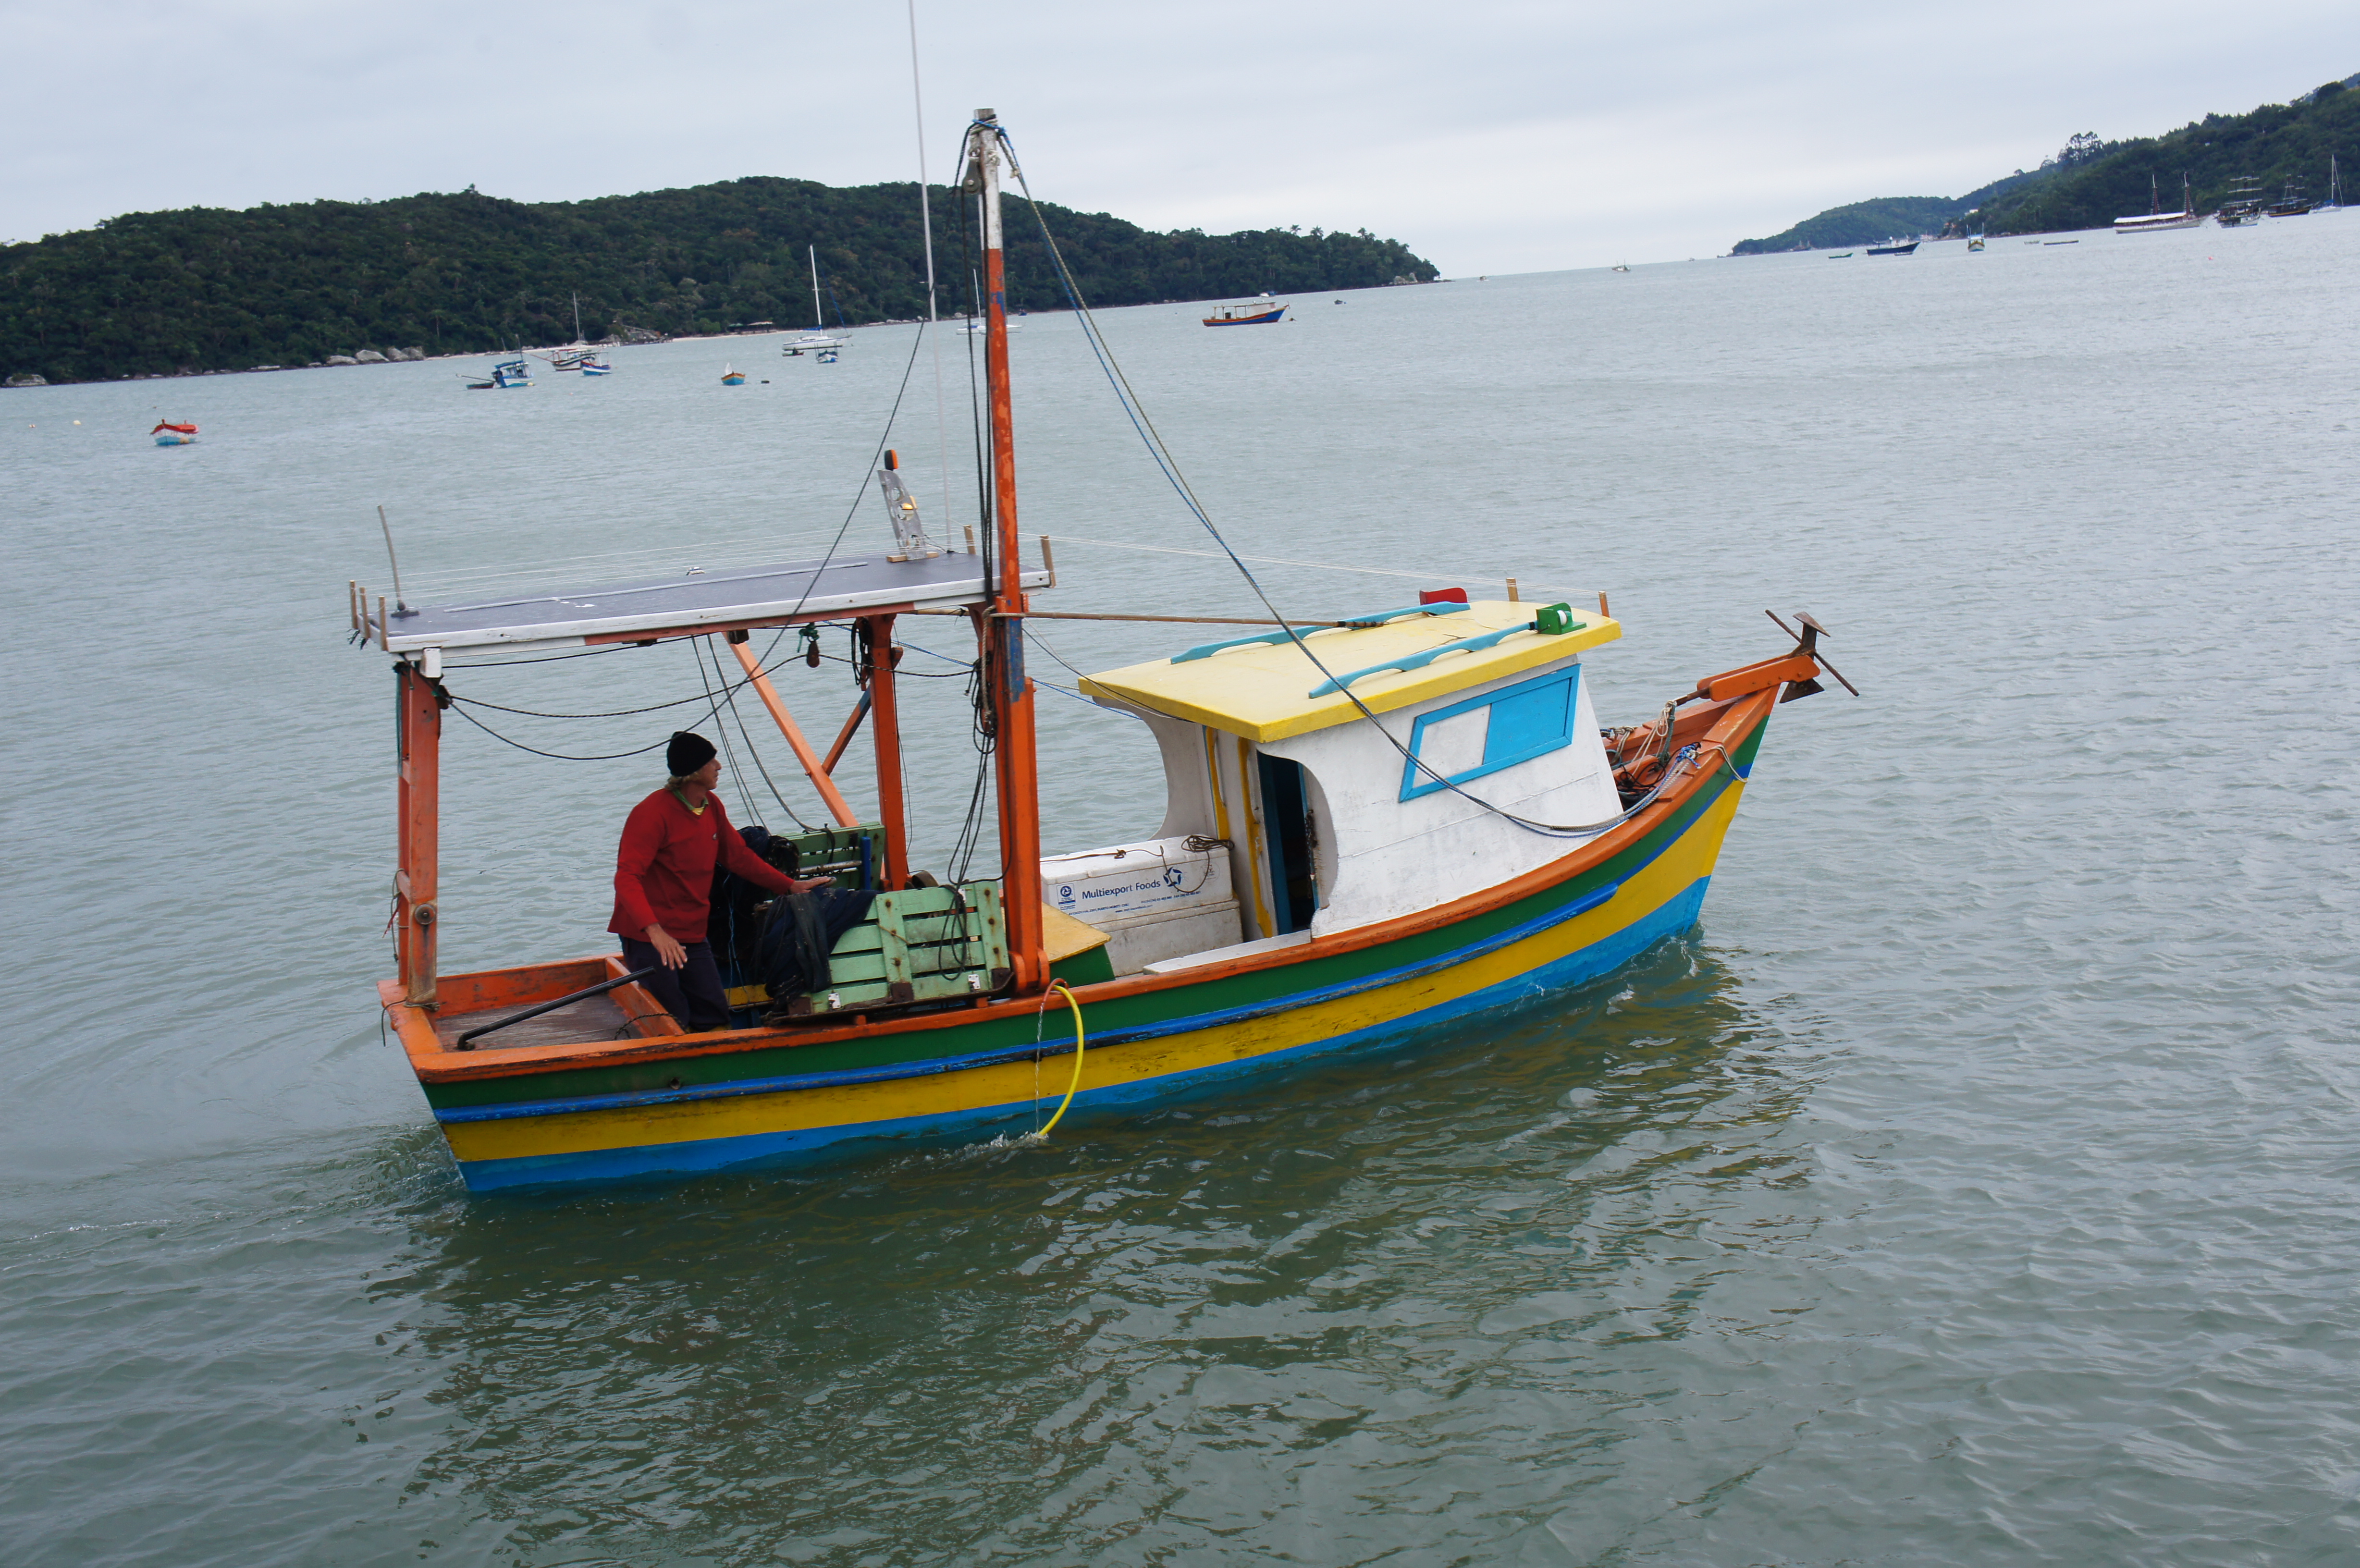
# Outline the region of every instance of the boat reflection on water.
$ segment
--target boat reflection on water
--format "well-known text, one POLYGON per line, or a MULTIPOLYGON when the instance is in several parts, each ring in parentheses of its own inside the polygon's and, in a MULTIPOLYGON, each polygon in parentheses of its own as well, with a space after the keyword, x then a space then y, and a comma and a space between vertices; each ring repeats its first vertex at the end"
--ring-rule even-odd
MULTIPOLYGON (((901 1153, 820 1176, 723 1173, 673 1182, 467 1199, 453 1181, 410 1216, 414 1263, 369 1287, 411 1331, 444 1432, 409 1473, 412 1488, 458 1496, 495 1517, 553 1519, 610 1557, 676 1509, 669 1549, 767 1552, 826 1531, 877 1532, 902 1542, 911 1561, 955 1556, 975 1513, 1007 1520, 1062 1486, 1130 1486, 1139 1450, 1207 1443, 1266 1464, 1273 1443, 1316 1444, 1404 1399, 1425 1410, 1492 1398, 1480 1386, 1437 1387, 1411 1346, 1441 1331, 1459 1359, 1513 1357, 1569 1335, 1682 1335, 1699 1322, 1696 1269, 1726 1269, 1732 1249, 1786 1241, 1799 1155, 1786 1132, 1809 1086, 1764 1063, 1743 979, 1692 931, 1605 979, 1548 999, 1258 1078, 1255 1095, 1093 1119, 1056 1141, 901 1153), (1208 1376, 1268 1380, 1246 1405, 1209 1397, 1208 1376), (1701 1226, 1711 1227, 1713 1261, 1695 1263, 1701 1226), (932 1517, 951 1494, 968 1524, 932 1517)), ((1612 1435, 1612 1406, 1553 1400, 1548 1442, 1582 1444, 1612 1435)), ((433 1145, 405 1133, 423 1168, 433 1145)))

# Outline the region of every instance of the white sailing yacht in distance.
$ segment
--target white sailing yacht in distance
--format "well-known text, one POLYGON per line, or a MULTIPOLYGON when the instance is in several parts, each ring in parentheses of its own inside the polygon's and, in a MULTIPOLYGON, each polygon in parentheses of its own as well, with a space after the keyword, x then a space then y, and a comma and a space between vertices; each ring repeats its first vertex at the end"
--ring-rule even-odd
POLYGON ((788 357, 799 356, 808 352, 831 354, 847 345, 848 339, 828 335, 825 331, 815 254, 815 244, 807 247, 809 253, 814 310, 814 327, 813 332, 786 344, 781 352, 788 357))

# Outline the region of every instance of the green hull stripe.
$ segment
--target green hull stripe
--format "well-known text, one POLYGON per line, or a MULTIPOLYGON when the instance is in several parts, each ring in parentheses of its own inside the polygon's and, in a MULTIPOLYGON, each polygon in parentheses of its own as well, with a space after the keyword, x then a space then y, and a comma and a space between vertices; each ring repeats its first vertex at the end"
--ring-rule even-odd
MULTIPOLYGON (((1724 768, 1681 811, 1611 859, 1524 898, 1458 922, 1364 949, 1179 987, 1091 1003, 1092 1035, 1142 1029, 1172 1017, 1287 1005, 1290 998, 1426 963, 1528 922, 1627 879, 1677 842, 1733 781, 1724 768)), ((430 1107, 438 1112, 519 1102, 695 1090, 754 1079, 810 1077, 1032 1047, 1032 1029, 1019 1015, 948 1028, 847 1039, 816 1045, 769 1047, 732 1053, 421 1085, 430 1107)), ((1731 760, 1740 773, 1749 769, 1767 721, 1734 750, 1731 760)))

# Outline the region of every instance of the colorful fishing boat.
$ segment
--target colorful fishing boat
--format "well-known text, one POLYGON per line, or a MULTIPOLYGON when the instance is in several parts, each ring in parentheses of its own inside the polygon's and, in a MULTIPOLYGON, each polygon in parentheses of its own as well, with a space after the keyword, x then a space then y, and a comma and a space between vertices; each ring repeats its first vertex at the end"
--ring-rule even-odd
POLYGON ((524 389, 532 386, 530 365, 526 359, 521 357, 495 365, 482 378, 467 382, 470 389, 524 389))
POLYGON ((1166 807, 1152 835, 1110 846, 1049 844, 1040 814, 1025 624, 1053 573, 1023 560, 1015 480, 999 188, 1012 156, 989 110, 969 127, 966 185, 981 195, 990 506, 982 553, 933 550, 890 462, 878 474, 896 539, 887 550, 617 584, 567 584, 395 614, 352 583, 352 627, 395 663, 398 752, 397 972, 377 995, 469 1188, 479 1191, 803 1161, 1054 1127, 1059 1116, 1220 1092, 1230 1078, 1531 999, 1605 974, 1694 922, 1775 704, 1819 691, 1821 627, 1805 616, 1790 648, 1676 693, 1648 723, 1601 729, 1583 657, 1622 635, 1609 611, 1429 589, 1416 602, 1314 620, 1275 621, 1091 675, 1080 689, 1118 724, 1144 724, 1160 746, 1166 807), (791 876, 826 872, 864 892, 866 910, 791 985, 766 954, 794 910, 717 898, 710 933, 736 1012, 726 1029, 687 1033, 618 955, 596 954, 443 975, 437 809, 442 724, 454 702, 443 662, 692 639, 733 658, 797 757, 832 825, 770 839, 763 852, 791 876), (1000 850, 998 876, 939 879, 912 864, 896 689, 896 624, 912 615, 951 615, 974 630, 974 723, 988 743, 992 800, 968 825, 1000 850), (851 628, 858 703, 825 760, 804 739, 771 676, 796 660, 759 654, 823 625, 851 628), (875 812, 856 813, 832 772, 864 718, 875 749, 875 812))
POLYGON ((199 427, 193 422, 159 421, 150 431, 158 446, 180 446, 196 443, 199 427))
POLYGON ((1213 315, 1203 319, 1203 324, 1208 326, 1223 326, 1241 324, 1273 324, 1282 320, 1287 306, 1270 296, 1264 295, 1246 301, 1225 304, 1218 308, 1213 315))
POLYGON ((585 377, 602 376, 612 374, 614 366, 594 354, 580 361, 577 367, 585 377))
POLYGON ((733 365, 726 365, 721 379, 722 385, 733 387, 745 385, 747 379, 747 373, 736 372, 733 365))

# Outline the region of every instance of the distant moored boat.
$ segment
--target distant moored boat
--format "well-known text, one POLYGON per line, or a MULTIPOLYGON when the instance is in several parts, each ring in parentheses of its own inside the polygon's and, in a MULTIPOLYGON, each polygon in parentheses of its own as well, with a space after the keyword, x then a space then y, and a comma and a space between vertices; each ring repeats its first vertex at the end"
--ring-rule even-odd
POLYGON ((1203 324, 1209 326, 1277 323, 1288 307, 1267 295, 1253 299, 1220 306, 1213 315, 1203 319, 1203 324))
POLYGON ((2304 215, 2312 212, 2317 204, 2304 195, 2301 180, 2290 179, 2286 183, 2280 199, 2267 206, 2264 211, 2267 216, 2273 217, 2304 215))
POLYGON ((198 427, 194 422, 179 422, 162 421, 154 427, 150 433, 158 446, 175 446, 193 444, 197 440, 198 427))
POLYGON ((2151 174, 2151 210, 2149 214, 2117 217, 2114 224, 2114 233, 2120 234, 2193 228, 2205 222, 2205 215, 2194 212, 2188 176, 2183 173, 2183 209, 2179 212, 2167 213, 2160 211, 2158 191, 2155 176, 2151 174))
POLYGON ((734 365, 726 365, 721 380, 724 386, 743 386, 747 379, 746 374, 735 371, 734 365))
POLYGON ((1866 254, 1870 256, 1908 256, 1913 254, 1920 242, 1913 240, 1905 244, 1890 244, 1886 245, 1868 247, 1866 254))

